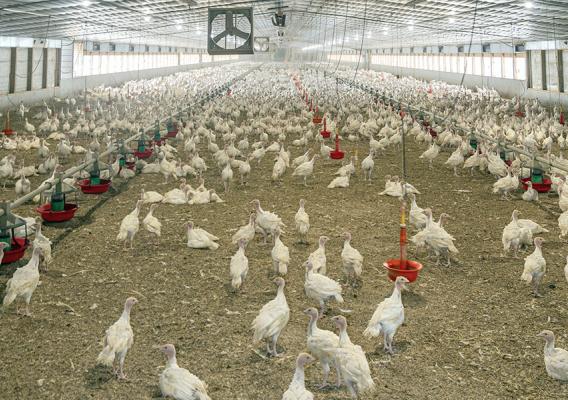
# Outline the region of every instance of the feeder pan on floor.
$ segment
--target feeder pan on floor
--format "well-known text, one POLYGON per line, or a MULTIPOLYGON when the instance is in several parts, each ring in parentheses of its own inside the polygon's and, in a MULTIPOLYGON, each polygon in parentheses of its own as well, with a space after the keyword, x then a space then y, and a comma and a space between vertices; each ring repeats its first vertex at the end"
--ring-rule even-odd
POLYGON ((328 138, 331 136, 331 132, 327 130, 326 122, 326 118, 324 116, 323 121, 323 130, 319 132, 323 138, 328 138))
POLYGON ((6 115, 5 121, 4 128, 2 131, 3 134, 7 136, 10 136, 16 133, 15 131, 11 129, 11 123, 9 110, 6 115))
POLYGON ((333 159, 343 159, 345 154, 344 152, 340 150, 339 142, 340 142, 339 134, 339 130, 338 128, 335 138, 335 150, 334 150, 330 152, 330 157, 333 159))
POLYGON ((22 218, 18 217, 11 213, 9 203, 5 202, 0 203, 0 241, 9 244, 4 250, 4 256, 1 261, 1 264, 7 264, 15 262, 19 260, 24 256, 25 252, 29 245, 27 226, 26 222, 22 218), (24 237, 16 237, 16 229, 24 226, 24 237))
POLYGON ((77 184, 81 190, 85 194, 100 194, 104 193, 108 191, 111 185, 111 179, 100 179, 100 169, 98 161, 98 156, 99 155, 95 154, 94 159, 95 159, 89 172, 90 176, 88 179, 84 179, 77 182, 77 184))
POLYGON ((545 178, 542 170, 534 167, 531 171, 531 178, 525 178, 521 179, 522 184, 525 191, 528 189, 528 182, 530 181, 532 182, 532 186, 537 192, 542 193, 547 193, 551 190, 552 182, 549 178, 545 178))
POLYGON ((175 138, 178 132, 177 122, 174 122, 172 117, 170 117, 167 123, 167 132, 168 130, 167 137, 170 138, 175 138))
POLYGON ((58 178, 57 178, 54 190, 50 197, 50 202, 37 207, 36 210, 41 216, 44 221, 49 222, 64 222, 73 218, 78 208, 78 204, 68 203, 66 201, 66 195, 76 191, 76 189, 62 182, 61 175, 60 173, 58 178))
POLYGON ((414 282, 418 277, 419 272, 423 267, 421 263, 407 259, 406 245, 407 243, 407 234, 405 221, 406 217, 406 210, 405 201, 403 200, 401 205, 400 226, 400 257, 397 259, 389 259, 382 265, 388 272, 388 277, 391 281, 395 281, 398 276, 405 276, 410 282, 414 282))

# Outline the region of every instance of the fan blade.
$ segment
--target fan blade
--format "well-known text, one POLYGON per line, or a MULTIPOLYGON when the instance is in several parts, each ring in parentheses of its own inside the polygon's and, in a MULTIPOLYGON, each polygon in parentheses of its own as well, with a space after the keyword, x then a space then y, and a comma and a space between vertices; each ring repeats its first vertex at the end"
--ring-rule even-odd
POLYGON ((226 28, 224 29, 228 32, 231 32, 234 28, 233 17, 233 13, 229 11, 225 14, 225 22, 226 28))
POLYGON ((235 27, 231 33, 235 36, 237 36, 243 39, 243 40, 247 40, 250 36, 250 33, 247 33, 242 31, 235 27))
POLYGON ((228 32, 226 31, 220 33, 213 38, 212 39, 214 43, 216 43, 220 40, 227 36, 228 32))

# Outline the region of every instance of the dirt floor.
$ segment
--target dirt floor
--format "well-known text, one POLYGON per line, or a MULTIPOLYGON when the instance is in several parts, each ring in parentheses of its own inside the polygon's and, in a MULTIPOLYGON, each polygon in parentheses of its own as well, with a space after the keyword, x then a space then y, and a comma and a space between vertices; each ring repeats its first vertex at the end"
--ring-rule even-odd
MULTIPOLYGON (((430 171, 418 156, 424 149, 409 143, 409 181, 421 191, 417 204, 432 207, 436 217, 443 211, 453 216, 445 228, 455 236, 460 255, 451 268, 439 266, 422 256, 417 258, 425 267, 418 280, 403 296, 407 320, 395 337, 396 356, 384 355, 381 342, 361 336, 377 304, 393 290, 381 264, 398 254, 398 200, 380 196, 386 174, 400 174, 400 154, 393 149, 376 159, 373 184, 364 183, 359 171, 348 189, 326 189, 339 162, 316 160, 315 176, 307 189, 288 171, 281 186, 269 182, 273 159, 267 155, 259 166, 255 165, 247 188, 233 185, 231 193, 221 195, 227 202, 202 206, 159 205, 156 214, 163 224, 160 244, 145 231, 138 234, 133 251, 125 251, 115 239, 121 219, 132 210, 141 188, 165 192, 176 185, 163 185, 161 176, 140 175, 124 185, 117 179, 115 192, 95 198, 79 194, 80 217, 66 226, 46 226, 45 234, 53 238, 63 235, 54 248, 54 261, 32 297, 32 318, 18 317, 12 309, 0 316, 0 398, 7 399, 159 399, 158 379, 166 358, 153 346, 173 342, 178 350, 178 363, 208 383, 210 397, 221 400, 279 400, 292 378, 296 355, 305 349, 307 318, 301 311, 312 305, 303 292, 304 272, 302 264, 316 247, 319 234, 331 237, 327 246, 328 276, 343 280, 340 254, 342 247, 341 232, 352 231, 352 244, 365 258, 362 288, 355 290, 345 287, 344 304, 351 340, 365 348, 378 390, 362 399, 567 399, 568 387, 546 376, 543 360, 543 341, 535 336, 543 329, 555 330, 559 347, 568 348, 566 294, 568 287, 563 275, 567 243, 558 239, 555 198, 543 197, 541 206, 520 201, 502 201, 490 191, 493 178, 479 175, 455 177, 442 164, 449 154, 441 154, 430 171), (236 249, 229 241, 236 228, 246 223, 254 198, 260 199, 263 208, 278 213, 289 227, 282 241, 289 246, 292 259, 287 278, 286 294, 292 315, 279 343, 284 357, 264 360, 254 350, 264 353, 264 346, 253 346, 250 325, 260 308, 276 294, 272 283, 270 249, 256 241, 247 248, 250 270, 241 292, 233 295, 228 284, 229 259, 236 249), (549 268, 543 282, 544 298, 534 299, 528 286, 520 280, 524 260, 501 256, 501 234, 514 208, 550 229, 543 251, 549 268), (105 330, 118 318, 128 295, 139 298, 131 317, 136 342, 126 358, 127 381, 118 381, 95 364, 105 330), (186 248, 184 223, 190 220, 221 238, 218 251, 201 251, 186 248), (292 222, 300 198, 305 198, 312 225, 309 246, 298 245, 292 222), (92 209, 101 198, 106 202, 92 209)), ((307 386, 319 400, 349 399, 345 389, 317 390, 322 377, 320 365, 314 363, 306 372, 307 386)), ((223 193, 218 169, 213 166, 206 174, 206 184, 223 193)), ((338 305, 331 302, 329 313, 320 323, 321 328, 334 330, 329 317, 340 313, 338 305)), ((14 269, 14 265, 0 269, 0 294, 14 269)), ((358 147, 359 159, 365 158, 369 146, 362 144, 358 147)), ((30 204, 17 211, 24 215, 34 215, 30 204)), ((293 158, 305 150, 291 148, 293 158)), ((349 154, 357 146, 346 144, 349 154)))

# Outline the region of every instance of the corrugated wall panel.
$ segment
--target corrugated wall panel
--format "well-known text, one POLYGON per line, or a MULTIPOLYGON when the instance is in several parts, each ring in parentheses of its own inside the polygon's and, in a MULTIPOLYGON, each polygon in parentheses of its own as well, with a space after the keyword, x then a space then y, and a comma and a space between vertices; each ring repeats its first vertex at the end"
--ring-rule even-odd
POLYGON ((0 48, 0 96, 8 93, 9 82, 10 66, 10 52, 11 52, 10 48, 0 48))
POLYGON ((32 90, 41 89, 42 85, 42 74, 43 70, 42 65, 43 59, 42 61, 43 48, 33 48, 33 63, 32 68, 33 72, 32 79, 32 90))
POLYGON ((70 42, 69 44, 64 44, 62 47, 61 71, 61 80, 68 79, 73 79, 73 72, 74 50, 74 43, 70 42))
POLYGON ((15 92, 26 91, 27 83, 27 68, 28 48, 18 48, 16 52, 17 56, 16 63, 16 79, 15 92))

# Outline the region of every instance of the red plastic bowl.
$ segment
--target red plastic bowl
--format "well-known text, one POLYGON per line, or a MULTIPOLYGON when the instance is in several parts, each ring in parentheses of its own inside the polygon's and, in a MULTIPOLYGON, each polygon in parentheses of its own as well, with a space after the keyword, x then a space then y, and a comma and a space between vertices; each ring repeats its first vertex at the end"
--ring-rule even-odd
POLYGON ((6 129, 2 130, 2 133, 7 136, 10 136, 14 134, 16 132, 11 129, 6 129))
POLYGON ((176 130, 174 131, 168 131, 167 136, 169 138, 175 138, 177 135, 178 131, 176 130))
POLYGON ((25 252, 29 245, 29 241, 24 238, 14 238, 12 242, 12 246, 10 250, 4 252, 4 256, 2 260, 1 264, 7 264, 15 262, 19 260, 24 256, 25 252))
POLYGON ((62 222, 67 221, 73 218, 75 213, 78 209, 78 205, 70 203, 66 203, 63 211, 51 211, 51 204, 47 203, 40 206, 35 210, 41 214, 43 220, 47 222, 62 222))
POLYGON ((343 159, 345 154, 343 151, 338 150, 334 150, 330 152, 330 157, 333 159, 343 159))
POLYGON ((105 179, 101 179, 99 184, 93 185, 90 183, 90 179, 85 179, 77 182, 77 184, 81 189, 84 194, 99 194, 104 193, 108 191, 111 184, 111 180, 105 179))
POLYGON ((322 117, 316 116, 314 116, 312 120, 314 124, 321 124, 322 122, 322 117))
POLYGON ((320 133, 323 138, 330 138, 331 134, 331 132, 326 130, 322 130, 320 133))
MULTIPOLYGON (((551 180, 547 178, 543 178, 543 182, 541 183, 533 183, 532 185, 535 190, 539 193, 547 193, 551 190, 552 182, 551 180)), ((523 187, 525 191, 528 189, 528 182, 529 182, 531 178, 524 178, 521 180, 523 187)))
POLYGON ((153 153, 153 149, 149 148, 142 152, 135 151, 134 154, 138 159, 145 159, 150 157, 153 153))
POLYGON ((424 266, 420 263, 415 261, 407 260, 405 269, 400 269, 400 259, 392 259, 386 261, 382 266, 388 270, 388 277, 391 281, 395 281, 398 276, 403 276, 407 278, 409 282, 413 282, 417 279, 419 272, 424 266))

